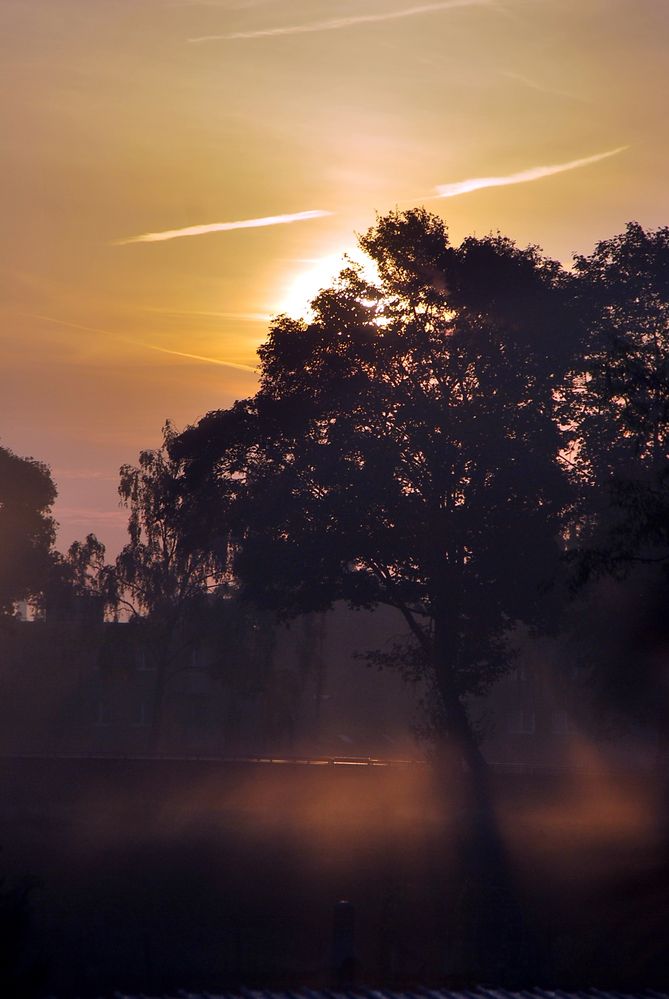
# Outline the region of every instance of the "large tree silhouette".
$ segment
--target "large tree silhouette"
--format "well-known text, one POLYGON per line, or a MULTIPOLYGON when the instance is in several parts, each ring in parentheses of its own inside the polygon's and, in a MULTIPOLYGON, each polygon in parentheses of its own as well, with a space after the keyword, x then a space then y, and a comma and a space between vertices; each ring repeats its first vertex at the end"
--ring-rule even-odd
POLYGON ((260 350, 261 386, 255 397, 210 415, 171 444, 205 510, 214 506, 237 543, 235 565, 243 595, 290 615, 327 607, 340 598, 362 608, 388 603, 403 615, 413 646, 405 655, 420 661, 435 683, 443 732, 482 782, 485 766, 465 709, 465 696, 483 689, 506 667, 499 640, 515 619, 531 620, 538 614, 540 585, 551 573, 567 487, 558 458, 562 437, 553 416, 554 395, 570 353, 567 293, 563 271, 533 248, 522 250, 503 237, 469 238, 455 249, 441 220, 420 209, 384 217, 359 241, 377 270, 374 280, 353 263, 315 299, 311 323, 279 316, 260 350))
POLYGON ((578 326, 571 311, 569 283, 560 267, 533 248, 520 249, 504 237, 470 238, 453 248, 442 221, 421 209, 384 216, 359 242, 377 272, 373 279, 353 263, 314 300, 311 323, 279 316, 259 352, 261 383, 257 395, 209 416, 170 444, 205 515, 216 508, 235 549, 234 567, 242 595, 287 615, 328 608, 340 598, 359 608, 387 604, 403 615, 409 640, 396 653, 423 670, 433 686, 439 756, 449 761, 455 748, 470 775, 468 853, 478 884, 469 906, 477 925, 478 948, 498 974, 510 924, 503 913, 510 894, 485 764, 467 710, 467 696, 483 690, 507 667, 501 640, 513 622, 539 620, 542 583, 550 577, 559 554, 561 517, 570 496, 559 456, 564 442, 553 410, 578 326))

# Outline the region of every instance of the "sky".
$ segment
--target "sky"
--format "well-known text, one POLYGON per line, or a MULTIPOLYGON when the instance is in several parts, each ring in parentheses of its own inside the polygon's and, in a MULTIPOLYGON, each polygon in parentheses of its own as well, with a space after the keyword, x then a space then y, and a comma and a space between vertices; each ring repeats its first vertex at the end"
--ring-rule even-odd
POLYGON ((274 313, 300 314, 315 291, 334 275, 338 261, 381 212, 421 204, 445 218, 453 241, 498 230, 523 244, 534 243, 565 263, 635 220, 651 227, 669 224, 667 94, 669 90, 669 2, 663 0, 319 0, 0 0, 0 134, 2 138, 0 285, 0 444, 49 463, 58 488, 59 547, 94 531, 114 553, 123 542, 127 515, 117 504, 118 466, 136 461, 140 449, 158 447, 166 418, 180 428, 256 390, 255 353, 274 313))

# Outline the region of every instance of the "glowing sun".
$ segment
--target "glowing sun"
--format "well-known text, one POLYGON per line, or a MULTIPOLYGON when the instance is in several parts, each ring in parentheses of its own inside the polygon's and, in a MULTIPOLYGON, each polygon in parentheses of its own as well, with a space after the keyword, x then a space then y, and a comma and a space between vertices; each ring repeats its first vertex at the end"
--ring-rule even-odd
POLYGON ((303 269, 289 278, 286 285, 279 295, 278 312, 286 314, 294 318, 309 318, 311 314, 311 303, 321 289, 330 287, 345 265, 344 253, 351 255, 351 250, 342 250, 322 257, 299 261, 303 265, 303 269))

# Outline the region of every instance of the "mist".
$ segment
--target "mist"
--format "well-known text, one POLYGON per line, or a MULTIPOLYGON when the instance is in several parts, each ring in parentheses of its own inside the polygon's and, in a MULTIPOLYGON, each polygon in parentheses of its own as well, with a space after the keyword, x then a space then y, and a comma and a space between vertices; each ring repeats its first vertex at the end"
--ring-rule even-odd
MULTIPOLYGON (((14 673, 14 699, 4 705, 2 754, 3 871, 16 888, 29 883, 18 973, 26 994, 97 995, 115 989, 158 994, 179 988, 326 987, 338 983, 332 948, 335 904, 345 898, 355 910, 355 967, 351 980, 408 989, 416 982, 475 982, 478 958, 473 950, 472 873, 464 859, 469 826, 467 780, 456 752, 436 770, 421 703, 426 685, 360 664, 361 642, 395 638, 401 623, 392 616, 341 609, 276 628, 270 668, 295 695, 292 714, 245 690, 232 691, 204 662, 173 692, 174 707, 202 689, 226 719, 238 718, 225 742, 202 744, 203 715, 191 712, 190 742, 179 715, 168 708, 159 753, 148 756, 148 733, 122 715, 117 676, 109 721, 100 725, 99 698, 110 671, 90 639, 91 623, 49 619, 15 625, 14 652, 25 651, 14 673), (27 639, 42 631, 70 657, 74 638, 86 628, 89 641, 68 681, 62 662, 46 696, 44 659, 25 655, 27 639), (97 699, 82 696, 92 677, 97 699), (42 706, 37 713, 35 691, 42 688, 42 706), (228 704, 215 699, 222 685, 228 704)), ((666 911, 666 782, 647 732, 643 755, 638 738, 602 730, 603 708, 581 706, 578 727, 550 729, 564 707, 564 643, 515 636, 517 666, 474 706, 491 770, 492 795, 514 894, 513 919, 520 935, 511 981, 577 987, 584 979, 603 988, 634 988, 639 980, 663 985, 665 970, 662 926, 666 911), (526 701, 532 688, 533 731, 518 731, 518 687, 526 701)), ((139 665, 125 662, 122 693, 130 706, 153 675, 140 656, 139 665)), ((130 624, 96 625, 115 635, 130 624)))

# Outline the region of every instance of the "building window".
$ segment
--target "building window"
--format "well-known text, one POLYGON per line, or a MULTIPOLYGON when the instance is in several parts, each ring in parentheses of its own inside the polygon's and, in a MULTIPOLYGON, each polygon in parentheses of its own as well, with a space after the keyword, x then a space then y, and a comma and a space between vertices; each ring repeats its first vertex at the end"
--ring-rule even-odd
POLYGON ((509 732, 513 734, 526 734, 530 735, 535 733, 535 711, 526 709, 518 709, 512 713, 509 725, 509 732))
POLYGON ((182 709, 182 718, 184 723, 187 727, 197 729, 201 728, 206 724, 207 718, 207 705, 201 697, 197 696, 185 696, 182 709))
POLYGON ((111 719, 109 705, 104 699, 98 699, 95 706, 94 725, 98 727, 108 727, 111 723, 111 719))
POLYGON ((571 734, 576 732, 576 727, 572 718, 566 710, 555 710, 552 715, 552 730, 554 734, 561 735, 571 734))
POLYGON ((141 672, 155 672, 156 668, 147 655, 146 650, 142 649, 139 649, 136 654, 136 658, 137 670, 141 672))
POLYGON ((147 727, 149 724, 149 711, 145 702, 144 701, 140 701, 136 709, 133 724, 136 727, 147 727))
POLYGON ((190 660, 190 668, 193 670, 205 670, 205 657, 203 648, 199 645, 191 649, 190 660))

